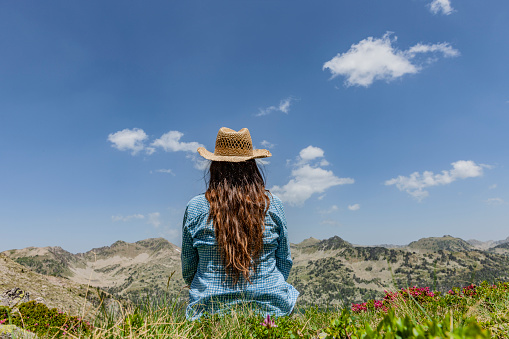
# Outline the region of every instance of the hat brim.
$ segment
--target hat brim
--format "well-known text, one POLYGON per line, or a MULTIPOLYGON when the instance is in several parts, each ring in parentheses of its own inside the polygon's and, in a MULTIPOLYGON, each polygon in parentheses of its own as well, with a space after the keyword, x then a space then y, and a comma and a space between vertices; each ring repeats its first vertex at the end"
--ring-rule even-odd
POLYGON ((197 150, 200 155, 204 158, 208 160, 214 161, 233 162, 241 162, 246 161, 251 159, 271 157, 272 155, 268 150, 262 149, 254 149, 252 155, 248 156, 225 156, 215 155, 214 153, 210 152, 203 147, 199 147, 197 150))

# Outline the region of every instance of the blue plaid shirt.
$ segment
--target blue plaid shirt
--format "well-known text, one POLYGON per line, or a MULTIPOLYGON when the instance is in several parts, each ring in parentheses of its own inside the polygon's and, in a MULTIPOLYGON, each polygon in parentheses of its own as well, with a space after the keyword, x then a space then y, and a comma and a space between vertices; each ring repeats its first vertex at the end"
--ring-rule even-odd
POLYGON ((275 316, 289 315, 293 309, 299 293, 294 287, 286 282, 293 263, 291 257, 285 216, 282 204, 279 198, 270 194, 270 206, 265 218, 265 227, 263 235, 263 246, 256 272, 251 275, 251 285, 241 276, 237 284, 233 286, 232 277, 227 277, 222 262, 215 237, 213 222, 207 222, 210 206, 204 194, 195 197, 188 203, 183 222, 182 252, 181 253, 183 278, 190 287, 189 294, 189 304, 186 310, 187 319, 193 320, 198 319, 204 312, 213 313, 224 311, 233 305, 241 303, 250 303, 260 311, 275 316))

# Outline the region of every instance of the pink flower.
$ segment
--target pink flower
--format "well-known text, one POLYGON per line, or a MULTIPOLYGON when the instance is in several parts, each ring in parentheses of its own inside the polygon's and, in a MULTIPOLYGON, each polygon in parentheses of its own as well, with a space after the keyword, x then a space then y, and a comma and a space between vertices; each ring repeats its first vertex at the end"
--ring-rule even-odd
POLYGON ((277 326, 273 320, 271 320, 269 313, 263 322, 259 324, 268 328, 277 327, 277 326))

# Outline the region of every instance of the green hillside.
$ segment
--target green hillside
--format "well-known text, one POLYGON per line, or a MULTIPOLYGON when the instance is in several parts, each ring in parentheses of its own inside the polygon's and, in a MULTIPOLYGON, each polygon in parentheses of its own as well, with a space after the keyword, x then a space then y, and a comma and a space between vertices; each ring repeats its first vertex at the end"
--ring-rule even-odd
POLYGON ((466 251, 474 249, 474 247, 463 239, 453 237, 449 235, 445 235, 442 237, 433 237, 418 239, 420 240, 412 242, 407 246, 411 249, 414 250, 436 251, 440 250, 455 251, 466 251))
POLYGON ((294 258, 294 266, 288 280, 302 293, 299 302, 303 305, 321 305, 357 302, 371 298, 382 297, 384 289, 402 288, 412 286, 430 286, 444 292, 455 286, 463 286, 485 280, 491 282, 509 280, 509 257, 500 254, 471 249, 460 239, 451 237, 424 239, 414 243, 417 248, 425 250, 417 252, 416 248, 402 249, 389 249, 382 247, 354 247, 337 236, 314 244, 297 244, 292 246, 292 254, 294 258), (460 250, 431 250, 437 246, 460 250), (329 244, 337 244, 338 246, 326 246, 329 244))

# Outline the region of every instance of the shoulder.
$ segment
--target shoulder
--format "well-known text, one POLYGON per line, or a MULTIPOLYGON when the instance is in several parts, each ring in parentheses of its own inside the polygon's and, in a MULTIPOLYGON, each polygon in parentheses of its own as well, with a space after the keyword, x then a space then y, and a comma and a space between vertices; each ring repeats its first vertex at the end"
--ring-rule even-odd
POLYGON ((285 217, 284 209, 283 204, 279 197, 271 193, 269 195, 270 200, 269 213, 277 215, 280 218, 284 219, 285 217))
POLYGON ((205 194, 201 194, 196 196, 189 201, 187 205, 187 213, 195 215, 208 212, 210 207, 209 203, 205 197, 205 194))
POLYGON ((278 198, 275 194, 271 193, 270 192, 269 196, 271 203, 272 204, 280 206, 283 206, 282 202, 279 197, 278 198))
POLYGON ((270 208, 272 208, 278 210, 283 209, 283 204, 279 197, 278 197, 272 193, 270 193, 268 194, 270 201, 270 208))

